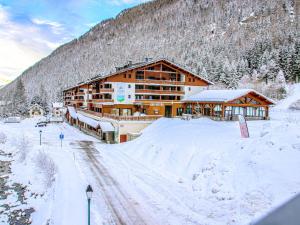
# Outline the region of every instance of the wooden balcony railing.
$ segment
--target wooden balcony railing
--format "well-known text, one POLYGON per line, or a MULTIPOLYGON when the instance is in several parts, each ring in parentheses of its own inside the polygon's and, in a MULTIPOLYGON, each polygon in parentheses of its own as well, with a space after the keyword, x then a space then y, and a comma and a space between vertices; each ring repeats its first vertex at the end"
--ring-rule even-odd
POLYGON ((184 91, 170 90, 159 90, 143 89, 136 89, 135 92, 137 94, 149 93, 152 94, 150 93, 159 94, 163 94, 178 95, 184 95, 185 93, 184 91))
POLYGON ((146 79, 137 79, 136 78, 135 83, 140 83, 155 84, 164 84, 179 85, 184 85, 184 82, 180 81, 166 80, 162 80, 146 79))
POLYGON ((161 115, 153 115, 137 116, 121 116, 110 114, 108 114, 104 113, 103 116, 104 117, 116 120, 137 121, 151 121, 156 120, 162 117, 161 115))
POLYGON ((113 99, 90 99, 89 101, 90 103, 95 102, 113 102, 113 99))

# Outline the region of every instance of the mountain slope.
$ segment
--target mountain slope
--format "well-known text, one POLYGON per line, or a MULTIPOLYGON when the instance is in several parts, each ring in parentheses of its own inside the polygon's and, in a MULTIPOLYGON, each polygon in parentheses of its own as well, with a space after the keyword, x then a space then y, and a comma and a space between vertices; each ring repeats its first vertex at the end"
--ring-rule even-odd
MULTIPOLYGON (((147 57, 166 57, 188 67, 196 72, 205 76, 207 74, 210 79, 234 86, 243 73, 249 73, 274 59, 275 65, 270 65, 269 71, 274 68, 275 73, 280 69, 284 70, 287 78, 295 76, 295 70, 287 59, 291 58, 295 60, 295 53, 298 57, 297 45, 297 18, 294 13, 299 11, 299 5, 292 0, 274 0, 270 1, 250 0, 216 1, 198 0, 156 0, 124 11, 115 18, 104 21, 97 25, 81 37, 70 42, 58 48, 51 54, 25 71, 18 79, 22 79, 26 90, 28 101, 45 89, 47 94, 47 98, 49 102, 60 99, 62 89, 99 74, 104 74, 114 70, 114 67, 124 64, 129 60, 140 61, 147 57), (286 58, 278 58, 286 52, 286 58)), ((0 90, 0 95, 6 98, 14 97, 15 81, 0 90)))

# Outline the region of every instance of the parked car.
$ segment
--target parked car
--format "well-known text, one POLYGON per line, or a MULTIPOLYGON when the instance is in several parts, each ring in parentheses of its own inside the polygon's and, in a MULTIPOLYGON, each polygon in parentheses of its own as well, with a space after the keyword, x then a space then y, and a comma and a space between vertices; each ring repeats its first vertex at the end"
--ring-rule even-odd
POLYGON ((39 122, 34 126, 37 127, 46 127, 47 126, 47 122, 39 122))

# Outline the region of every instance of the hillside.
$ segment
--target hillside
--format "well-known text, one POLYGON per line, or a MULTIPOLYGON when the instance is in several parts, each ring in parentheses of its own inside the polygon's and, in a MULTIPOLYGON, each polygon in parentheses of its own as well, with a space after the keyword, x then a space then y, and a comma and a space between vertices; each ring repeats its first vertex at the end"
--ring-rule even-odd
POLYGON ((275 80, 277 74, 281 69, 287 79, 294 80, 299 75, 300 53, 299 37, 297 37, 297 27, 299 23, 299 2, 294 0, 274 0, 270 1, 250 0, 216 1, 198 0, 155 0, 121 12, 116 18, 103 21, 82 36, 58 48, 51 54, 26 70, 18 79, 0 90, 2 98, 8 99, 21 93, 16 93, 17 80, 22 80, 25 87, 26 98, 29 102, 33 97, 46 92, 48 102, 61 99, 61 91, 65 88, 92 77, 98 74, 105 74, 124 64, 129 60, 140 61, 147 57, 166 57, 179 63, 204 76, 208 76, 211 80, 229 87, 236 87, 240 78, 244 75, 251 75, 254 70, 258 71, 260 79, 275 80))

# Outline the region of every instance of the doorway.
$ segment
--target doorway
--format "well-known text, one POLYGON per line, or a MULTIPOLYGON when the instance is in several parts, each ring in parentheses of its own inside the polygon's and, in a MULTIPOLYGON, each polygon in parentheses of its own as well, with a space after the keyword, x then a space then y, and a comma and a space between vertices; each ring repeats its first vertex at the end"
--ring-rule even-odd
POLYGON ((171 118, 172 116, 172 106, 165 106, 165 117, 171 118))

